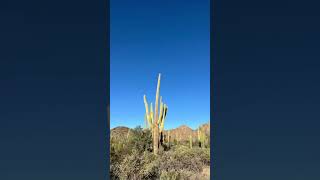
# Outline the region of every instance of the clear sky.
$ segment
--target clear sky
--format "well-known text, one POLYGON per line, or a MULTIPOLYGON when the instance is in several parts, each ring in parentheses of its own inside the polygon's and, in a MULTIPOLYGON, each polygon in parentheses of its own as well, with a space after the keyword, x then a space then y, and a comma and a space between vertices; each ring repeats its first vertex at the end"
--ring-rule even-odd
POLYGON ((209 4, 209 0, 160 0, 139 0, 135 1, 129 0, 111 0, 111 16, 110 43, 111 47, 110 82, 111 94, 110 98, 111 128, 118 126, 134 127, 138 125, 144 126, 144 118, 145 110, 143 100, 143 95, 146 94, 149 103, 155 101, 155 97, 158 73, 162 73, 160 95, 163 96, 163 102, 168 105, 168 112, 165 125, 165 129, 174 128, 184 124, 192 128, 196 128, 203 123, 209 122, 210 116, 210 49, 209 4))

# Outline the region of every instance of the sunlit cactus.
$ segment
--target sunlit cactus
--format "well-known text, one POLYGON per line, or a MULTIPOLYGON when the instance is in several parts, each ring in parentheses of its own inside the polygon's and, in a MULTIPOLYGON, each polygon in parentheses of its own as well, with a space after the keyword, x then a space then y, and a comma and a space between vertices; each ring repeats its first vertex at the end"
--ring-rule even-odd
POLYGON ((149 110, 148 103, 146 97, 146 95, 144 95, 144 101, 146 112, 146 116, 145 114, 148 124, 148 125, 152 132, 153 142, 153 148, 154 154, 158 155, 159 146, 160 142, 162 145, 163 137, 164 124, 167 112, 167 107, 162 101, 162 97, 160 97, 160 106, 159 108, 159 104, 160 84, 161 74, 159 74, 158 79, 156 94, 155 107, 154 114, 153 111, 152 103, 150 103, 150 113, 149 110))
POLYGON ((153 140, 153 150, 155 155, 159 154, 158 153, 159 147, 159 126, 158 122, 159 118, 158 116, 159 110, 159 98, 160 88, 160 84, 161 74, 159 74, 158 79, 156 94, 155 107, 155 112, 153 121, 154 125, 153 132, 154 135, 153 140))
POLYGON ((162 97, 160 97, 160 108, 159 121, 158 125, 159 127, 160 143, 163 146, 164 133, 163 132, 164 128, 164 124, 166 116, 167 108, 166 103, 165 105, 162 101, 162 97))
POLYGON ((153 108, 152 103, 152 102, 150 104, 150 111, 151 109, 150 116, 151 121, 150 119, 151 124, 151 128, 153 128, 153 124, 152 126, 154 118, 153 108))
POLYGON ((204 132, 202 132, 202 131, 199 126, 198 131, 198 136, 199 146, 203 148, 205 144, 206 140, 206 136, 204 132))
POLYGON ((161 126, 162 121, 163 109, 162 97, 160 97, 160 111, 158 119, 159 121, 158 122, 158 126, 160 126, 160 133, 162 131, 161 126))
POLYGON ((203 146, 202 145, 201 139, 202 141, 201 136, 201 132, 199 127, 197 131, 198 133, 198 137, 199 147, 203 146))
POLYGON ((145 116, 147 120, 148 126, 152 131, 152 129, 153 125, 152 127, 153 121, 152 123, 153 115, 152 104, 151 102, 150 113, 149 110, 148 105, 149 107, 146 97, 146 95, 144 95, 144 101, 146 113, 145 116))
POLYGON ((192 137, 193 136, 189 135, 189 143, 191 149, 192 147, 192 137))
POLYGON ((160 120, 159 124, 160 128, 160 133, 162 132, 164 128, 164 124, 168 108, 166 104, 163 104, 161 101, 160 110, 160 114, 159 118, 160 120))

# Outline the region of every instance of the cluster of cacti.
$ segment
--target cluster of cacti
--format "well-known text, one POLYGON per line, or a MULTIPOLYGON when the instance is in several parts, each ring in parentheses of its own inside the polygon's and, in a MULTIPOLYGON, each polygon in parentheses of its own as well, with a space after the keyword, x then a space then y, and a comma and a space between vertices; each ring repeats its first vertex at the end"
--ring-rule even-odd
POLYGON ((198 136, 199 146, 203 148, 206 142, 207 142, 207 138, 205 133, 202 131, 200 127, 198 129, 198 136))
POLYGON ((146 95, 144 95, 144 101, 146 113, 145 116, 146 123, 152 132, 153 140, 153 148, 154 154, 158 154, 159 144, 162 143, 163 139, 163 134, 164 124, 167 113, 168 108, 167 105, 162 102, 162 97, 160 97, 160 108, 159 107, 159 98, 160 84, 161 74, 159 74, 158 79, 157 89, 156 92, 155 111, 154 115, 153 112, 152 102, 150 105, 150 113, 149 110, 149 106, 146 97, 146 95), (159 109, 160 110, 160 114, 159 111, 159 109), (159 137, 160 134, 160 139, 159 137))

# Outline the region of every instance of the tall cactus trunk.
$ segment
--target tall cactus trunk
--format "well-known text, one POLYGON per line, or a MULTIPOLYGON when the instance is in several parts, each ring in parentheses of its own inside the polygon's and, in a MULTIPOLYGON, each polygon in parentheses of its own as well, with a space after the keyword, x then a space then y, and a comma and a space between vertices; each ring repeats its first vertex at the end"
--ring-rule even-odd
POLYGON ((203 146, 202 142, 201 133, 200 126, 197 131, 198 133, 198 137, 199 147, 201 148, 203 146))
POLYGON ((155 110, 154 119, 154 123, 153 140, 153 151, 155 155, 157 155, 159 150, 159 128, 158 123, 159 113, 158 115, 159 111, 159 105, 158 107, 159 102, 159 98, 160 84, 161 74, 159 74, 158 79, 157 89, 156 93, 155 110))
POLYGON ((163 132, 160 132, 160 145, 163 146, 164 137, 163 132))

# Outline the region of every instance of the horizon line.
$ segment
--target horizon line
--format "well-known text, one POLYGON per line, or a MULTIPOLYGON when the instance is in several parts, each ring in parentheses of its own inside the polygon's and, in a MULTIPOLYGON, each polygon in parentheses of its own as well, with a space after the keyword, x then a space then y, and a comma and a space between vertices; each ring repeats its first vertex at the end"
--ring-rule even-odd
MULTIPOLYGON (((123 125, 118 125, 112 128, 110 126, 110 130, 114 128, 120 127, 135 128, 140 126, 141 128, 145 128, 145 126, 137 125, 133 127, 131 127, 123 125)), ((194 130, 195 129, 186 124, 181 124, 181 125, 174 127, 173 127, 169 129, 174 129, 178 128, 182 126, 186 126, 194 130)), ((210 120, 206 121, 208 122, 203 123, 199 123, 199 124, 196 129, 201 125, 206 124, 210 124, 210 120)), ((168 130, 168 128, 164 128, 164 130, 168 130)))

